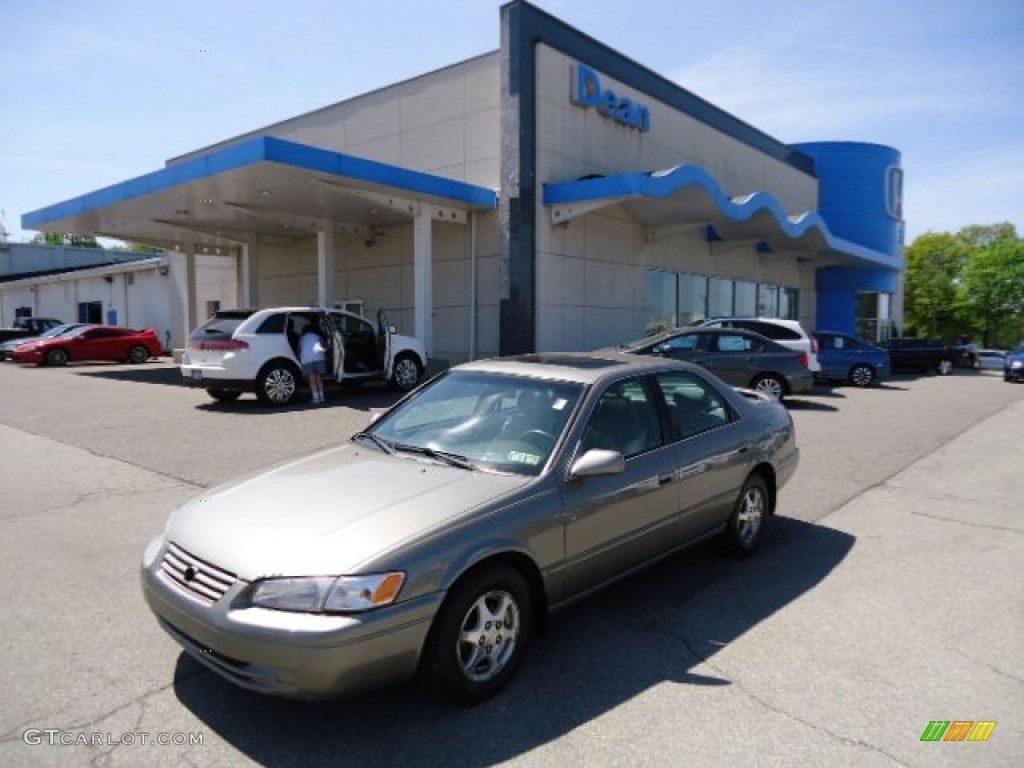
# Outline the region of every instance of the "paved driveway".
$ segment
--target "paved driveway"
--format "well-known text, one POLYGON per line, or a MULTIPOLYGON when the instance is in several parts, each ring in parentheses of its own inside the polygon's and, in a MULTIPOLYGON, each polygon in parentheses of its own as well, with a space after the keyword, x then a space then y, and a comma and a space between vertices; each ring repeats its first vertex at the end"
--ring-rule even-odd
POLYGON ((339 397, 330 407, 264 411, 251 399, 223 406, 179 385, 172 365, 37 368, 0 364, 0 497, 3 654, 0 669, 0 765, 265 765, 269 766, 468 765, 1016 765, 1024 752, 1021 579, 1023 525, 1012 492, 1019 487, 1019 460, 1008 449, 1024 430, 1024 386, 1007 385, 996 375, 962 372, 950 377, 899 378, 880 389, 837 388, 791 402, 803 454, 799 473, 781 495, 780 516, 759 556, 739 563, 721 557, 713 547, 699 548, 631 578, 557 618, 512 687, 498 698, 472 710, 440 710, 409 686, 320 706, 273 700, 238 691, 186 659, 155 625, 139 595, 136 568, 143 547, 174 507, 201 488, 286 457, 344 439, 395 397, 381 387, 339 397), (926 725, 935 720, 998 720, 985 744, 919 742, 926 725))

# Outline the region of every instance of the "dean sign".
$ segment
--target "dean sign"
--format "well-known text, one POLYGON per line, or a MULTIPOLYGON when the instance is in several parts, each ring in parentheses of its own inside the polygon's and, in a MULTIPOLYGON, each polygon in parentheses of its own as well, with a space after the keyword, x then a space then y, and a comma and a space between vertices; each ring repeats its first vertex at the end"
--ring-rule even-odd
POLYGON ((572 91, 572 101, 585 108, 596 107, 600 114, 621 124, 646 132, 650 130, 650 113, 648 107, 636 103, 627 97, 617 95, 613 90, 604 88, 596 71, 582 64, 575 64, 572 91))

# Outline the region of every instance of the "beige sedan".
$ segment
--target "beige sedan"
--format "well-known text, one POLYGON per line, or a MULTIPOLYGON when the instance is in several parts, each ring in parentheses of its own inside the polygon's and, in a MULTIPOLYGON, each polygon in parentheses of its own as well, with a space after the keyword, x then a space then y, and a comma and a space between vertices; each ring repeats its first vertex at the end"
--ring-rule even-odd
POLYGON ((799 462, 793 423, 784 407, 757 392, 737 392, 700 367, 668 360, 626 355, 551 354, 480 361, 459 366, 412 393, 350 441, 211 490, 181 507, 145 551, 141 568, 144 596, 160 624, 193 657, 231 682, 261 692, 303 698, 328 697, 417 676, 450 703, 468 704, 490 697, 509 682, 548 613, 653 561, 715 535, 743 555, 756 549, 780 489, 799 462))

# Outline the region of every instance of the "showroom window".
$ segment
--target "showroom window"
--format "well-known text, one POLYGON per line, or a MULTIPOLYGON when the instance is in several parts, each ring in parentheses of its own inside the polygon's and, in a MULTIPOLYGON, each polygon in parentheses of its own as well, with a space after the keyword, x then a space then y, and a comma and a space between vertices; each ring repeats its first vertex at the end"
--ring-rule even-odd
POLYGON ((676 326, 676 287, 677 277, 675 273, 662 270, 650 269, 646 273, 647 291, 647 318, 644 332, 651 335, 676 326))
POLYGON ((756 283, 744 281, 735 281, 734 286, 734 315, 738 317, 750 317, 755 316, 757 309, 757 296, 758 292, 756 283))
POLYGON ((725 278, 711 277, 708 282, 708 317, 726 317, 733 316, 733 281, 725 278))
POLYGON ((780 290, 778 286, 768 285, 761 284, 758 289, 758 307, 757 312, 758 316, 767 317, 775 317, 779 311, 779 294, 780 290))
POLYGON ((683 273, 679 275, 678 288, 678 305, 677 312, 679 326, 690 325, 707 317, 707 298, 708 294, 707 277, 694 274, 683 273))
POLYGON ((781 288, 779 295, 779 302, 778 317, 785 319, 799 319, 799 293, 797 289, 791 288, 781 288))

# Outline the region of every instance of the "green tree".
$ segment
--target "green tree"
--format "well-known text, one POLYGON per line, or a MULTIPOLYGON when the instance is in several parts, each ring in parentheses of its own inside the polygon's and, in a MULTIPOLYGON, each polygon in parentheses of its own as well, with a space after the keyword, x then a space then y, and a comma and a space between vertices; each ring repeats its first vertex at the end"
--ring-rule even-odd
POLYGON ((955 236, 947 233, 928 233, 917 238, 906 250, 907 267, 905 277, 904 303, 905 307, 905 332, 928 337, 952 338, 958 334, 958 322, 954 314, 954 305, 957 295, 959 276, 969 256, 969 247, 955 236))
POLYGON ((956 307, 959 318, 980 335, 983 346, 1011 346, 1020 340, 1024 318, 1024 241, 1014 236, 989 240, 986 246, 973 251, 961 274, 956 307))

